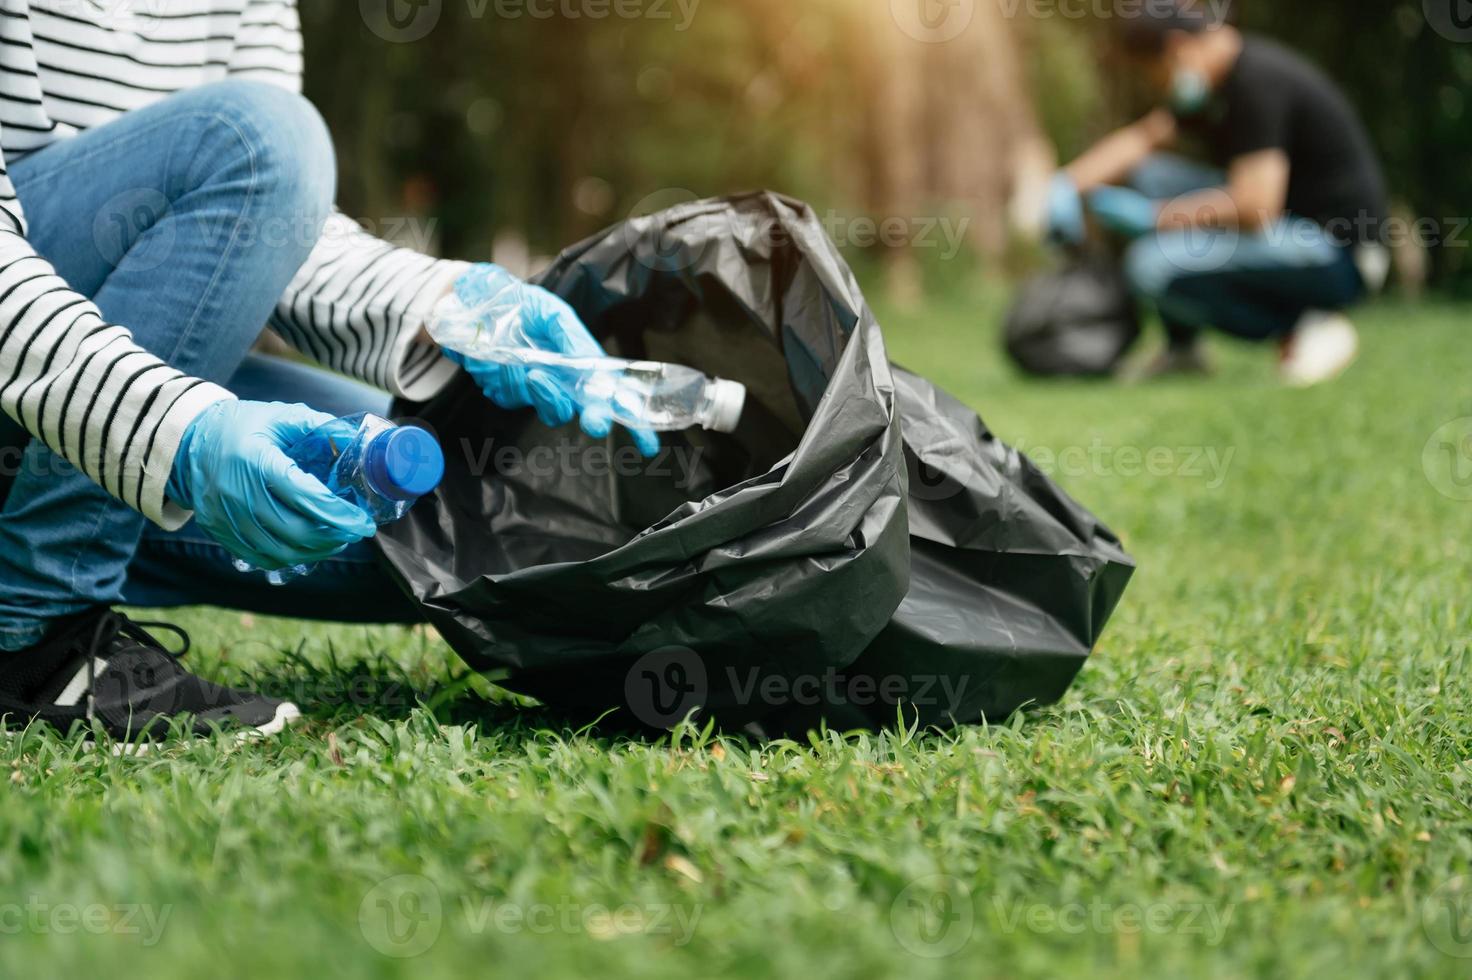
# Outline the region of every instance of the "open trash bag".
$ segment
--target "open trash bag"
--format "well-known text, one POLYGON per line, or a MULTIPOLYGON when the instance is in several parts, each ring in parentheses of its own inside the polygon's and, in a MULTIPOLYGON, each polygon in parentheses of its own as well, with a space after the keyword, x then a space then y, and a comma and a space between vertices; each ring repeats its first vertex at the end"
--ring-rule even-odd
POLYGON ((917 376, 889 366, 878 324, 811 209, 771 193, 693 203, 623 223, 565 251, 537 281, 568 300, 613 355, 683 363, 748 386, 746 409, 735 433, 666 432, 660 457, 642 461, 624 433, 595 442, 571 426, 549 431, 529 411, 498 410, 464 376, 429 404, 398 407, 439 434, 448 469, 441 487, 377 537, 386 560, 430 621, 468 664, 561 710, 593 718, 611 710, 630 723, 665 728, 690 715, 765 734, 796 732, 824 720, 843 728, 915 721, 943 724, 1004 717, 1022 704, 1056 700, 1083 664, 1134 569, 1115 537, 1017 453, 995 440, 975 414, 917 376))
POLYGON ((1116 258, 1105 255, 1074 256, 1066 265, 1034 277, 1024 284, 1008 315, 1004 329, 1005 347, 1012 360, 1025 372, 1039 376, 1097 377, 1111 374, 1142 335, 1138 306, 1116 258))

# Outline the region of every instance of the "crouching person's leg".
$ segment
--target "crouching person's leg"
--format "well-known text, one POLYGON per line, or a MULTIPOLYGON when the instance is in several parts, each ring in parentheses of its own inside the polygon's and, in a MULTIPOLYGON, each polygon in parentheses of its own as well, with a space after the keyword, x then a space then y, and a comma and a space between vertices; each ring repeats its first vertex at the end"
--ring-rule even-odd
MULTIPOLYGON (((1227 177, 1222 170, 1169 153, 1158 153, 1150 156, 1132 171, 1128 179, 1129 186, 1155 201, 1166 201, 1203 190, 1224 186, 1227 177)), ((1162 313, 1162 319, 1167 338, 1167 349, 1150 373, 1197 372, 1205 369, 1204 355, 1199 350, 1200 327, 1162 313)), ((1162 261, 1166 256, 1139 256, 1138 260, 1146 263, 1162 261)))
POLYGON ((1167 337, 1167 347, 1144 368, 1143 377, 1148 378, 1177 374, 1206 374, 1209 368, 1200 340, 1201 332, 1211 324, 1210 308, 1187 303, 1168 303, 1166 299, 1175 284, 1188 275, 1199 273, 1216 259, 1206 238, 1217 234, 1209 232, 1169 233, 1149 234, 1136 240, 1125 253, 1123 269, 1132 291, 1147 306, 1156 310, 1161 318, 1167 337))
MULTIPOLYGON (((31 221, 31 242, 73 288, 93 298, 107 321, 128 326, 139 344, 185 374, 224 384, 235 373, 276 303, 317 242, 335 194, 335 168, 329 139, 319 116, 299 96, 257 83, 228 81, 182 93, 29 155, 12 166, 11 177, 31 221)), ((7 495, 0 523, 0 649, 17 652, 0 664, 0 695, 6 694, 6 673, 36 682, 47 656, 64 660, 77 652, 57 637, 82 627, 96 631, 91 642, 134 659, 159 652, 104 610, 119 600, 145 521, 40 444, 31 440, 7 495)), ((90 669, 107 658, 101 650, 85 664, 90 669)), ((203 690, 192 676, 179 690, 203 690)))
POLYGON ((1336 314, 1361 298, 1365 290, 1350 249, 1334 241, 1322 228, 1307 219, 1289 218, 1258 234, 1195 230, 1165 233, 1134 243, 1126 259, 1127 274, 1136 291, 1159 310, 1163 318, 1195 328, 1212 327, 1246 340, 1285 342, 1285 380, 1302 384, 1294 375, 1293 349, 1302 345, 1300 354, 1313 362, 1307 368, 1316 380, 1325 380, 1345 369, 1358 347, 1348 321, 1336 314))

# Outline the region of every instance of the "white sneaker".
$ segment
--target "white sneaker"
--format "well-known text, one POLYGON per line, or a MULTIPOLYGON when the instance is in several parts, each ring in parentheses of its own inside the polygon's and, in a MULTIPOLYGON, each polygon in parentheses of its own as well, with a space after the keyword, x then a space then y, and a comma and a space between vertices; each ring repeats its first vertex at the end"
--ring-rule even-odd
POLYGON ((1356 359, 1359 349, 1358 335, 1352 323, 1342 314, 1310 310, 1302 316, 1294 330, 1284 341, 1280 365, 1280 375, 1284 383, 1296 387, 1307 387, 1330 381, 1342 374, 1356 359))

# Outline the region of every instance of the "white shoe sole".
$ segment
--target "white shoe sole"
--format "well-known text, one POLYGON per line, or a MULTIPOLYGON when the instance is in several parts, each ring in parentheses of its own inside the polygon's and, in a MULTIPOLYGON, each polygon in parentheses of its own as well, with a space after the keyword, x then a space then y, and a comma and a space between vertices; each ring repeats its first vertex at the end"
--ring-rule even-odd
POLYGON ((300 710, 293 702, 282 702, 277 708, 273 719, 265 724, 244 730, 236 734, 236 740, 241 741, 255 738, 272 736, 282 733, 288 726, 303 718, 300 710))
MULTIPOLYGON (((291 702, 284 702, 277 706, 273 719, 261 725, 246 728, 231 734, 231 740, 237 744, 256 741, 280 734, 290 725, 300 720, 302 716, 299 708, 291 702)), ((110 751, 115 757, 124 756, 143 756, 155 749, 160 749, 172 743, 166 742, 113 742, 110 751)), ((89 741, 89 750, 96 746, 89 741)))
POLYGON ((1357 347, 1329 368, 1310 373, 1284 371, 1281 376, 1284 384, 1291 388, 1306 389, 1330 382, 1342 376, 1358 359, 1359 352, 1357 347))
MULTIPOLYGON (((231 740, 237 744, 259 740, 281 734, 288 727, 303 718, 300 709, 292 702, 282 702, 276 709, 272 719, 260 725, 246 728, 231 734, 231 740)), ((119 757, 125 756, 140 757, 171 744, 180 744, 181 740, 173 740, 166 742, 107 742, 111 756, 119 757)), ((97 741, 89 735, 82 743, 83 752, 97 751, 97 741)), ((0 730, 0 737, 13 738, 21 736, 24 731, 0 730)))
POLYGON ((1295 342, 1300 349, 1280 367, 1280 378, 1285 385, 1297 388, 1307 388, 1326 383, 1343 375, 1357 360, 1360 350, 1359 335, 1347 318, 1339 316, 1330 318, 1319 317, 1295 342))

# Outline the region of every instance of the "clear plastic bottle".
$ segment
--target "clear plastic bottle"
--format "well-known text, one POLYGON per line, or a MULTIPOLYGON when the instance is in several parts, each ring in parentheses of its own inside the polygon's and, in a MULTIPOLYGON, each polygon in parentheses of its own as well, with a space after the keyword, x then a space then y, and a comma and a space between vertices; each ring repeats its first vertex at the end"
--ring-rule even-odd
MULTIPOLYGON (((361 507, 379 525, 400 519, 418 498, 434 490, 444 475, 445 461, 439 444, 427 430, 410 426, 400 426, 369 413, 357 413, 308 434, 287 449, 287 455, 305 471, 318 479, 333 493, 361 507), (354 436, 344 444, 336 433, 341 432, 343 421, 357 427, 354 436)), ((311 572, 311 565, 298 565, 266 572, 267 579, 276 586, 311 572)), ((242 572, 255 570, 250 564, 236 558, 235 567, 242 572)))
POLYGON ((677 431, 697 425, 716 432, 734 432, 744 408, 746 388, 738 382, 712 378, 684 365, 593 356, 572 356, 540 349, 523 333, 519 305, 502 294, 479 306, 468 306, 453 292, 440 301, 430 319, 429 332, 436 342, 467 357, 496 363, 534 367, 550 376, 581 409, 591 403, 609 406, 612 420, 627 427, 659 431, 677 431))

